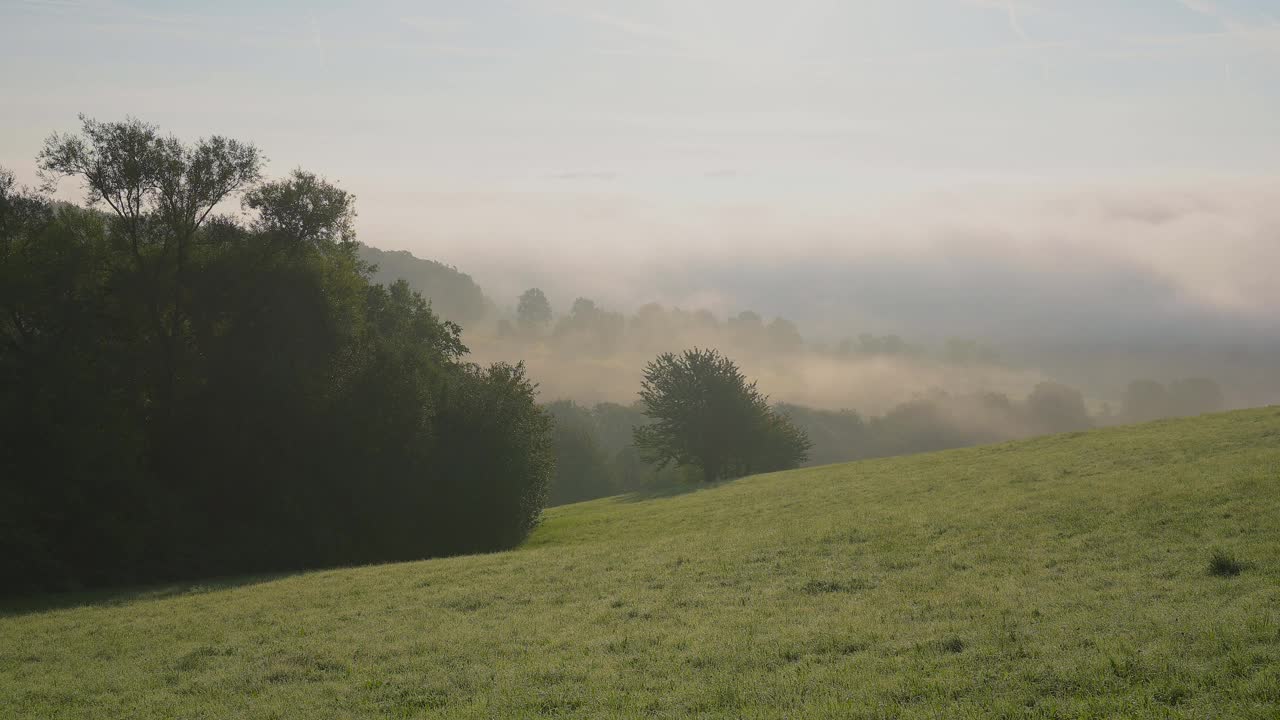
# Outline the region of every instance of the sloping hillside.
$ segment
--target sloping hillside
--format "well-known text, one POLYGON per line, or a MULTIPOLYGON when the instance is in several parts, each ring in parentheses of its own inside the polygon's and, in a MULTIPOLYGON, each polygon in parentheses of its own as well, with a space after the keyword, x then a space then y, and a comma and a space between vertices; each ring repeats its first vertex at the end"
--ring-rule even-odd
POLYGON ((0 621, 0 717, 136 718, 209 717, 867 717, 1274 717, 1280 704, 1280 409, 1270 408, 934 454, 823 467, 755 477, 667 497, 609 499, 555 509, 527 546, 515 552, 79 598, 82 608, 11 609, 0 621))
POLYGON ((481 289, 470 276, 453 267, 431 260, 417 258, 407 251, 388 251, 361 244, 359 248, 360 259, 377 266, 372 280, 380 284, 389 285, 401 279, 431 302, 433 310, 444 319, 467 325, 480 320, 488 312, 489 302, 481 289))

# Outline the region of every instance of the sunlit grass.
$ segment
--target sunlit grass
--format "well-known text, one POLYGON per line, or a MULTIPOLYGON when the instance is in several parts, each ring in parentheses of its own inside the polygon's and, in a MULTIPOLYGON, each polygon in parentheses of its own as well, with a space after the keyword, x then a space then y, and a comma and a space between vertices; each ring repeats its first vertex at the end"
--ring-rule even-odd
POLYGON ((525 548, 507 553, 74 598, 84 607, 36 610, 31 600, 0 617, 0 718, 629 717, 1274 717, 1280 702, 1280 410, 1272 408, 912 457, 872 461, 760 476, 652 499, 617 498, 554 509, 525 548))

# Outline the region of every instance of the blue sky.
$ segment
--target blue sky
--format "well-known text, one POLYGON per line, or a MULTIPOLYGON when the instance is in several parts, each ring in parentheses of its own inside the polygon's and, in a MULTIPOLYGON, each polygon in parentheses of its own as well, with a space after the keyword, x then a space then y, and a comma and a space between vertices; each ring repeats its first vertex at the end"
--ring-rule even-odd
MULTIPOLYGON (((339 180, 360 197, 362 238, 374 244, 407 249, 469 268, 500 285, 539 281, 538 253, 588 254, 576 273, 591 274, 621 259, 652 270, 640 238, 661 250, 715 253, 729 233, 774 229, 756 243, 813 254, 857 244, 863 253, 886 251, 867 229, 888 202, 907 226, 929 211, 901 198, 986 187, 986 199, 1004 203, 1011 191, 1104 192, 1160 199, 1168 186, 1199 188, 1242 182, 1266 189, 1280 163, 1280 2, 1269 0, 796 0, 784 3, 743 0, 470 0, 466 2, 130 2, 126 0, 0 0, 1 95, 0 162, 32 181, 32 157, 48 132, 74 129, 78 112, 106 120, 133 114, 186 138, 215 132, 254 141, 266 151, 275 174, 300 165, 339 180)), ((1268 258, 1248 240, 1267 237, 1271 222, 1252 215, 1215 221, 1241 230, 1242 265, 1268 258)), ((1054 212, 1021 224, 1019 232, 1056 238, 1054 212)), ((1212 279, 1218 298, 1240 270, 1232 265, 1212 279)), ((683 297, 715 300, 713 291, 686 287, 683 297)), ((651 291, 628 283, 622 303, 651 291)), ((620 286, 617 278, 604 278, 599 293, 620 286)), ((927 232, 895 226, 892 236, 927 232)), ((967 215, 985 213, 975 200, 967 215)))

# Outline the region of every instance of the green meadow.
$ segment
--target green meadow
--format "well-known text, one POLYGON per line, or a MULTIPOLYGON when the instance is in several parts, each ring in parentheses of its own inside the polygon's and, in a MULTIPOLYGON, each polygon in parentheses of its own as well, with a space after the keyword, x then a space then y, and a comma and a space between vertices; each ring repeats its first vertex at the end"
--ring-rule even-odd
POLYGON ((923 718, 1280 718, 1280 408, 1266 408, 968 449, 755 476, 667 495, 625 496, 550 509, 529 542, 512 552, 102 593, 30 598, 0 608, 0 718, 520 718, 524 717, 923 718))

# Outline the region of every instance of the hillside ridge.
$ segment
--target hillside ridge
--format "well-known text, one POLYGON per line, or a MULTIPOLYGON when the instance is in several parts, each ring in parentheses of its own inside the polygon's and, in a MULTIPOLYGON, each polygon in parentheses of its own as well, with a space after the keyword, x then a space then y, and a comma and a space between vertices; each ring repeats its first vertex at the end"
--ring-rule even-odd
POLYGON ((1204 717, 1269 717, 1280 695, 1280 408, 1272 407, 896 458, 877 459, 756 476, 663 496, 622 496, 551 509, 527 545, 509 552, 299 574, 228 587, 187 587, 109 604, 0 616, 0 717, 185 716, 370 717, 993 717, 1204 717), (1242 568, 1234 577, 1210 572, 1213 553, 1224 553, 1242 568))

